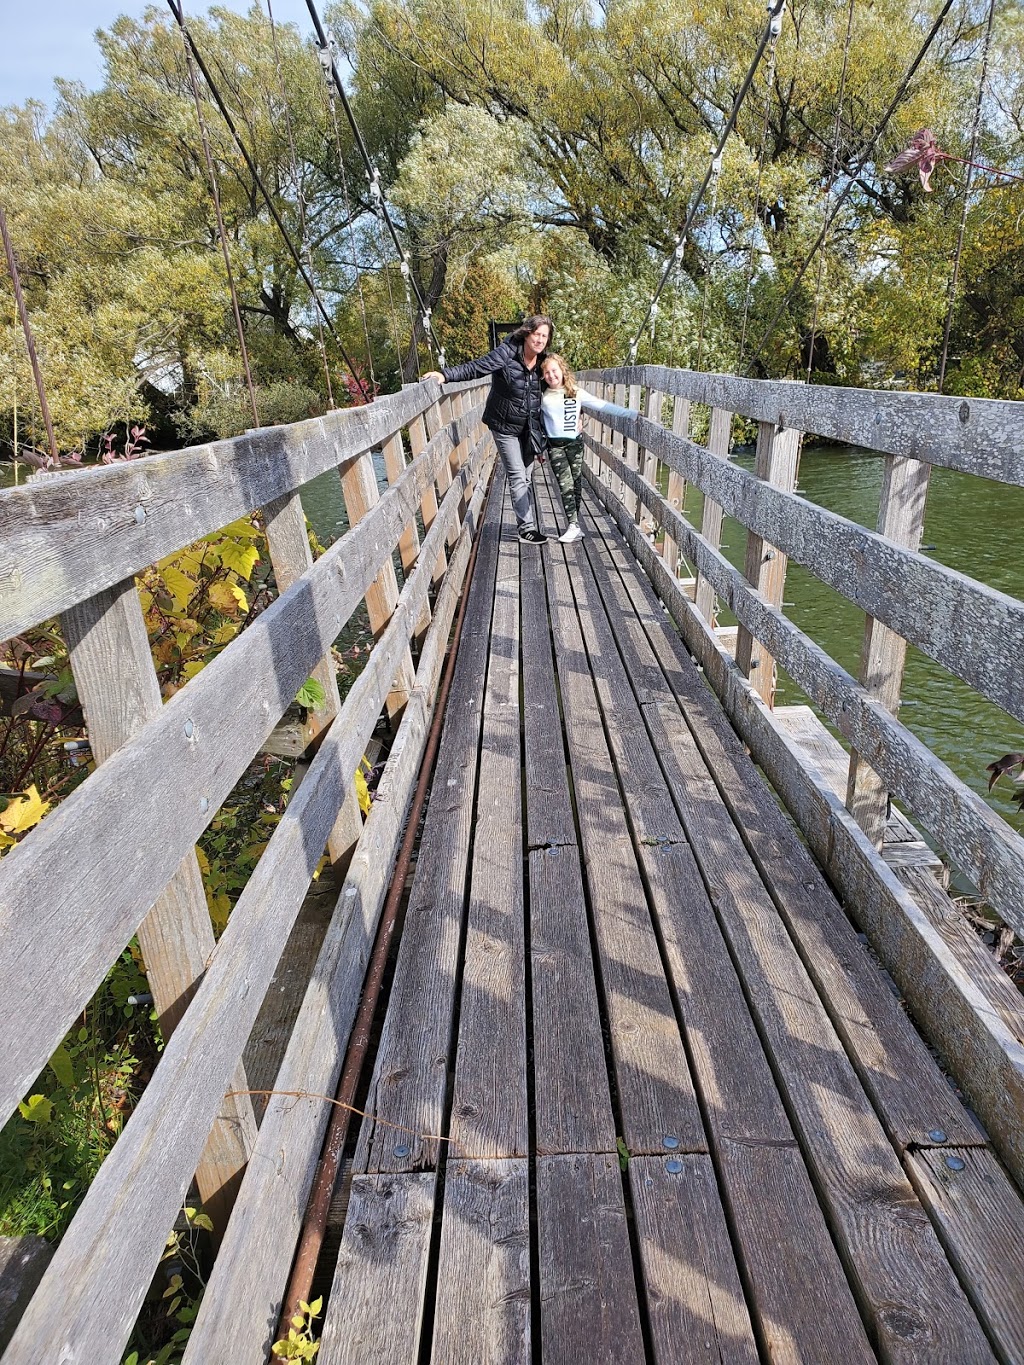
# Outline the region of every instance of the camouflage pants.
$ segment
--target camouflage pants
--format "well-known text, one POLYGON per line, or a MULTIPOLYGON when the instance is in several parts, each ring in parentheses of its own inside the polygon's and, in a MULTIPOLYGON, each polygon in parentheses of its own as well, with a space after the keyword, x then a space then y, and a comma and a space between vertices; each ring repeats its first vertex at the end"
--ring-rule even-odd
POLYGON ((567 519, 571 523, 576 523, 581 502, 582 472, 584 449, 582 438, 575 438, 567 441, 549 443, 548 453, 551 466, 555 474, 567 519))

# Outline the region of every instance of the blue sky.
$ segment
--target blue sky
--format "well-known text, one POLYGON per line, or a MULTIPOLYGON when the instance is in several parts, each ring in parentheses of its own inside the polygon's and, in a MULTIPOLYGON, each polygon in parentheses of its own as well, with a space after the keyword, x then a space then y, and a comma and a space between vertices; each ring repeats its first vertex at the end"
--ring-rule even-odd
MULTIPOLYGON (((144 0, 30 0, 0 0, 0 105, 19 103, 34 97, 52 107, 54 96, 53 79, 59 77, 81 80, 91 89, 102 83, 102 65, 93 34, 97 28, 106 28, 121 13, 141 16, 147 6, 144 0)), ((275 22, 296 22, 303 34, 313 32, 305 0, 272 0, 275 22)), ((251 6, 251 0, 220 0, 221 6, 245 13, 251 6)), ((186 15, 202 13, 209 7, 205 0, 185 0, 186 15)), ((316 9, 323 16, 325 2, 321 0, 316 9)))

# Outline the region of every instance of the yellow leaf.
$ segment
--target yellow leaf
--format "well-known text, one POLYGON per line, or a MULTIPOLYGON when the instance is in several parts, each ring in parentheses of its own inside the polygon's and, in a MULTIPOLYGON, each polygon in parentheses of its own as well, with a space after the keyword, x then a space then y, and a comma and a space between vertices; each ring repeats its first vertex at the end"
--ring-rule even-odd
POLYGON ((249 606, 245 592, 238 585, 232 585, 231 590, 242 612, 248 612, 249 606))
POLYGON ((209 587, 208 596, 211 604, 220 611, 234 615, 239 611, 239 603, 235 594, 236 590, 224 582, 216 582, 209 587))
POLYGON ((184 611, 196 587, 195 581, 177 567, 169 566, 162 570, 162 577, 165 585, 174 602, 174 606, 177 611, 184 611))
POLYGON ((259 551, 254 545, 242 545, 235 541, 227 541, 221 548, 221 559, 223 564, 234 571, 242 578, 248 581, 255 566, 259 560, 259 551))
POLYGON ((50 802, 43 802, 34 784, 24 794, 14 798, 0 815, 0 827, 10 835, 23 833, 38 823, 50 806, 50 802))
POLYGON ((204 875, 208 875, 210 871, 210 866, 208 858, 204 851, 201 847, 197 846, 195 851, 199 867, 201 871, 204 875))
POLYGON ((366 780, 361 767, 355 772, 355 786, 358 802, 360 809, 364 815, 368 815, 370 810, 371 800, 366 780))
POLYGON ((194 660, 185 664, 182 671, 186 681, 197 675, 205 666, 203 661, 199 660, 194 660))
POLYGON ((223 528, 222 534, 233 536, 240 536, 254 540, 260 539, 261 533, 247 519, 239 519, 223 528))

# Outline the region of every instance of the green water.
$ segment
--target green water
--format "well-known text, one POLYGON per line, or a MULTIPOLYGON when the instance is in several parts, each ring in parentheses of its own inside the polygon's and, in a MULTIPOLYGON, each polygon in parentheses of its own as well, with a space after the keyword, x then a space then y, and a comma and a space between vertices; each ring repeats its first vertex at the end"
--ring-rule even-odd
MULTIPOLYGON (((1024 490, 937 468, 933 473, 927 503, 924 543, 929 556, 1012 596, 1024 598, 1024 556, 1020 544, 1020 529, 1024 522, 1024 490)), ((984 794, 987 782, 986 764, 1008 751, 1024 751, 1024 727, 914 648, 909 649, 900 719, 975 790, 984 794)), ((810 500, 872 529, 876 523, 883 465, 880 457, 850 447, 816 446, 803 450, 798 490, 810 500)), ((786 587, 787 614, 836 660, 855 675, 863 630, 863 613, 798 565, 790 565, 786 587)), ((339 478, 331 472, 316 479, 302 491, 305 508, 319 539, 328 545, 348 528, 339 478)), ((371 637, 364 609, 351 621, 339 643, 354 673, 371 637)), ((743 563, 746 532, 727 518, 723 528, 723 550, 733 563, 743 563)), ((1024 827, 1024 819, 1009 798, 1010 786, 1003 781, 988 799, 1017 828, 1024 827)), ((782 674, 778 699, 780 705, 807 701, 791 679, 782 674)), ((699 526, 702 507, 700 492, 687 489, 686 516, 699 526)), ((0 465, 0 488, 13 483, 11 465, 0 465)), ((753 451, 740 450, 735 457, 740 466, 752 467, 753 451)), ((378 482, 384 487, 384 470, 378 463, 378 482)))

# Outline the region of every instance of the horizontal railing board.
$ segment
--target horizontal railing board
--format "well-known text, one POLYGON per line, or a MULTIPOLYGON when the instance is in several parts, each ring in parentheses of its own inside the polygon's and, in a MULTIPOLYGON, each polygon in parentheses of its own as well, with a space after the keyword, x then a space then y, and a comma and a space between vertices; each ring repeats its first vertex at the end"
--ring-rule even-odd
POLYGON ((924 1034, 942 1052, 947 1069, 964 1091, 1017 1180, 1024 1181, 1024 1048, 1008 1027, 984 989, 944 941, 833 793, 817 787, 774 721, 770 710, 736 667, 652 547, 609 489, 586 468, 585 475, 610 513, 670 614, 737 732, 784 801, 822 867, 899 986, 924 1034))
POLYGON ((1024 937, 1024 840, 977 794, 816 643, 775 608, 650 485, 605 446, 588 436, 586 442, 661 522, 739 620, 765 646, 827 717, 874 767, 893 794, 903 801, 1003 917, 1024 937))
POLYGON ((424 749, 449 630, 486 490, 482 479, 473 498, 435 607, 413 688, 393 746, 276 1081, 280 1095, 270 1097, 251 1160, 207 1286, 206 1303, 195 1323, 186 1356, 187 1361, 263 1360, 268 1342, 267 1323, 280 1309, 328 1117, 329 1105, 296 1105, 286 1092, 300 1089, 321 1094, 335 1093, 399 841, 424 749), (283 1167, 274 1159, 281 1150, 290 1155, 283 1167), (267 1226, 275 1227, 274 1238, 261 1235, 267 1226))
POLYGON ((209 1128, 247 1039, 346 792, 345 774, 355 771, 430 587, 430 567, 446 531, 457 519, 459 502, 471 471, 465 468, 454 480, 416 570, 406 584, 394 614, 353 687, 310 768, 285 811, 234 910, 204 978, 132 1116, 86 1196, 17 1331, 10 1348, 14 1358, 40 1365, 61 1359, 67 1365, 119 1358, 162 1254, 168 1231, 185 1195, 209 1128))
POLYGON ((5 1120, 50 1056, 184 856, 205 829, 251 759, 355 609, 453 447, 452 427, 445 427, 360 524, 350 530, 210 664, 167 702, 158 716, 75 791, 0 862, 0 936, 7 947, 0 969, 0 1035, 7 1039, 0 1063, 0 1109, 5 1120), (74 961, 74 972, 54 974, 53 962, 74 961), (68 873, 67 850, 73 850, 74 875, 68 873))
POLYGON ((108 467, 81 470, 0 493, 0 641, 10 637, 66 609, 377 446, 425 411, 436 398, 437 386, 428 381, 360 407, 333 411, 322 417, 286 426, 257 429, 241 436, 108 467))
MULTIPOLYGON (((1024 603, 913 551, 903 549, 882 536, 794 494, 779 489, 701 447, 641 418, 635 420, 639 443, 721 505, 726 513, 811 571, 820 580, 882 622, 1019 720, 1024 720, 1024 603)), ((633 420, 609 416, 606 421, 624 431, 633 420)))
POLYGON ((650 366, 581 372, 584 381, 642 384, 660 392, 839 442, 883 453, 910 458, 1015 485, 1024 485, 1024 402, 947 396, 912 392, 803 384, 790 381, 768 381, 650 366))

